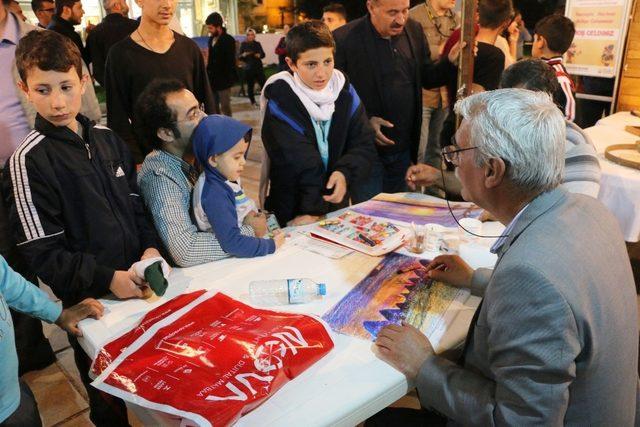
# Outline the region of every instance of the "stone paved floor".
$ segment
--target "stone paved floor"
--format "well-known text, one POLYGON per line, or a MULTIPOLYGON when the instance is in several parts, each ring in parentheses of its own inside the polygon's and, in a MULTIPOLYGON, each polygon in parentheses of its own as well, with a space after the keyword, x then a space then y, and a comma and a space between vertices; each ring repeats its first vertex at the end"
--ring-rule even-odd
MULTIPOLYGON (((73 355, 65 333, 55 326, 44 324, 45 334, 50 341, 56 354, 57 362, 45 369, 37 372, 32 372, 22 377, 32 389, 38 402, 40 411, 45 427, 54 426, 74 427, 92 425, 88 416, 88 406, 86 392, 80 381, 78 372, 73 361, 73 355)), ((249 197, 257 200, 261 159, 263 147, 260 137, 260 115, 258 110, 252 108, 245 98, 233 98, 233 117, 253 127, 253 138, 248 156, 248 161, 243 174, 243 185, 249 197)), ((419 404, 415 394, 410 394, 397 401, 394 406, 410 407, 417 408, 419 404)), ((640 259, 640 244, 629 249, 635 257, 640 259)), ((130 422, 134 427, 141 424, 130 413, 130 422)), ((640 307, 640 296, 638 302, 640 307)))

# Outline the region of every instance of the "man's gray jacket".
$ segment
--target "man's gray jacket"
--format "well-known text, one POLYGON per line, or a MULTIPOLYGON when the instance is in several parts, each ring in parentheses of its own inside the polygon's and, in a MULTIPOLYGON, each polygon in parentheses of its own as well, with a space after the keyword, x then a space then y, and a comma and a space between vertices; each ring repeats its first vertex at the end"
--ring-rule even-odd
POLYGON ((470 330, 462 367, 437 356, 428 357, 416 379, 422 406, 438 411, 457 423, 468 425, 572 425, 576 426, 591 425, 632 426, 635 418, 638 381, 638 329, 636 292, 626 247, 615 218, 595 199, 557 189, 535 198, 521 214, 498 253, 498 260, 494 270, 477 270, 473 275, 472 293, 484 296, 477 318, 470 330))

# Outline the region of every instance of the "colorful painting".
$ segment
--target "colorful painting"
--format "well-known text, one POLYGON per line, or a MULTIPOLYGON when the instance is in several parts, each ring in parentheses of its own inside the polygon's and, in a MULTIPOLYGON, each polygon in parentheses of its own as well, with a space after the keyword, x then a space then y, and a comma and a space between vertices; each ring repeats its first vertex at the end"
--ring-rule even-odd
MULTIPOLYGON (((372 199, 357 205, 351 206, 351 210, 365 215, 369 215, 407 223, 413 223, 421 225, 430 223, 437 224, 447 227, 455 227, 456 223, 447 206, 427 206, 372 199)), ((471 206, 460 207, 460 205, 452 204, 452 211, 458 220, 465 217, 478 218, 482 210, 475 205, 471 206)))
POLYGON ((383 245, 387 239, 395 235, 400 232, 399 228, 393 224, 386 222, 379 222, 368 216, 360 215, 348 211, 336 218, 323 220, 318 223, 321 228, 343 238, 372 247, 383 245))
POLYGON ((429 261, 406 256, 395 253, 391 253, 384 257, 376 267, 338 303, 322 317, 336 332, 368 340, 374 340, 381 329, 388 324, 397 324, 404 320, 421 330, 431 341, 435 347, 438 343, 452 317, 447 311, 453 301, 464 303, 469 295, 468 291, 455 288, 426 278, 426 267, 429 261))

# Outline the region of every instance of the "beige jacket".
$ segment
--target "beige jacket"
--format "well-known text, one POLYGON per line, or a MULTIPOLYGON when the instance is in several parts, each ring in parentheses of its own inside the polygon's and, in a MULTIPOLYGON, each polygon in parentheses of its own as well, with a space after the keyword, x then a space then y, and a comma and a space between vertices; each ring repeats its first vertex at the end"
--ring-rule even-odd
MULTIPOLYGON (((99 122, 102 115, 93 84, 87 84, 85 88, 85 92, 82 97, 82 105, 80 113, 94 121, 99 122)), ((30 127, 34 127, 36 112, 34 108, 27 98, 25 93, 17 86, 20 79, 15 61, 15 58, 12 67, 12 78, 16 85, 16 91, 20 100, 21 105, 26 116, 30 127)), ((21 38, 31 31, 43 31, 42 29, 17 19, 19 25, 20 37, 21 38)), ((83 61, 83 74, 88 75, 90 74, 83 61)))
MULTIPOLYGON (((460 18, 459 13, 449 12, 444 16, 438 17, 433 15, 435 12, 424 2, 410 9, 409 14, 410 18, 420 23, 422 27, 429 46, 432 61, 438 61, 442 48, 448 37, 460 24, 460 18), (438 25, 436 28, 436 20, 438 25)), ((448 99, 445 87, 441 87, 422 91, 423 107, 446 108, 448 103, 448 99)))

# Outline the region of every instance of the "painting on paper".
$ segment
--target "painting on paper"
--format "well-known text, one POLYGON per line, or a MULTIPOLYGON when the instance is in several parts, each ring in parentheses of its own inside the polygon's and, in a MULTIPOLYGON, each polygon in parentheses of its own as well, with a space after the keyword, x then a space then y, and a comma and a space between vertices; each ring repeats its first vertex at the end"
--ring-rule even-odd
MULTIPOLYGON (((423 205, 403 203, 392 201, 373 199, 353 206, 349 209, 362 214, 408 223, 413 223, 421 225, 428 224, 438 224, 447 227, 455 227, 456 223, 450 212, 448 207, 436 204, 430 205, 423 205)), ((458 220, 465 217, 478 218, 482 210, 476 206, 462 206, 459 204, 452 204, 452 211, 458 220)))
POLYGON ((469 292, 434 281, 426 277, 426 267, 429 261, 392 253, 384 257, 376 267, 341 300, 322 317, 336 332, 369 340, 374 340, 380 330, 385 326, 392 323, 397 324, 404 320, 422 331, 432 342, 435 347, 455 314, 448 309, 455 302, 463 304, 469 296, 469 292))

